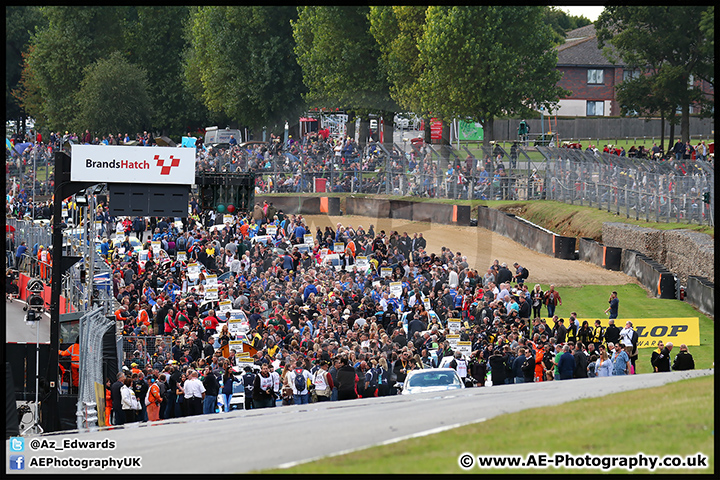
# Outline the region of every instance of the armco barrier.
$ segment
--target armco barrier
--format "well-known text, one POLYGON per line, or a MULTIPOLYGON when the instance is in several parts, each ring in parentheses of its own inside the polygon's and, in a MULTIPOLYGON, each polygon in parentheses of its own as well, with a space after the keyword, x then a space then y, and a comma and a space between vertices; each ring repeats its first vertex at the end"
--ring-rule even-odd
POLYGON ((262 205, 264 201, 268 201, 268 203, 272 203, 277 210, 281 210, 285 214, 293 214, 316 215, 321 213, 321 197, 315 196, 256 196, 254 199, 262 205))
POLYGON ((676 281, 674 275, 661 265, 648 257, 634 250, 623 250, 622 258, 623 272, 638 279, 639 282, 653 293, 656 297, 667 299, 672 299, 676 298, 676 281))
POLYGON ((390 218, 396 219, 413 220, 413 210, 415 202, 406 201, 402 200, 390 200, 390 218))
POLYGON ((453 212, 453 205, 445 204, 436 204, 424 202, 418 202, 413 204, 412 211, 413 215, 412 220, 418 222, 425 222, 445 224, 452 224, 453 212))
POLYGON ((598 243, 591 238, 584 237, 579 240, 578 249, 578 259, 584 261, 598 265, 606 269, 621 271, 621 263, 622 249, 615 247, 608 247, 598 243))
POLYGON ((478 206, 478 220, 477 225, 509 238, 538 252, 558 258, 575 259, 575 247, 574 238, 568 237, 561 237, 526 220, 485 206, 478 206))
POLYGON ((709 281, 708 278, 696 276, 689 276, 685 293, 687 302, 695 306, 701 311, 706 314, 714 317, 714 283, 709 281))
POLYGON ((346 200, 346 214, 351 215, 364 216, 374 218, 390 218, 390 201, 382 199, 358 198, 348 197, 346 200))

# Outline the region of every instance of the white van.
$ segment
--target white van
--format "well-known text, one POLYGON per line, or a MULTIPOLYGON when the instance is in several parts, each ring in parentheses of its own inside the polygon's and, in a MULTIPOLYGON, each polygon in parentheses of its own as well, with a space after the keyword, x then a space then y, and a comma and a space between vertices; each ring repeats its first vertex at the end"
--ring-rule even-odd
POLYGON ((223 129, 219 129, 217 126, 207 127, 204 142, 205 146, 210 146, 218 144, 229 144, 230 138, 233 135, 238 145, 242 143, 242 139, 240 130, 227 128, 223 129))

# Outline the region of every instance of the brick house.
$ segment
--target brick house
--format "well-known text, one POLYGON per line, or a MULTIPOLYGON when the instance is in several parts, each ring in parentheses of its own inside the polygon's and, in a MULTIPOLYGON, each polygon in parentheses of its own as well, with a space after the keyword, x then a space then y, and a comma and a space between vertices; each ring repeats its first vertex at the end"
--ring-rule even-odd
POLYGON ((611 64, 603 55, 598 46, 595 25, 591 24, 566 33, 566 43, 557 47, 558 56, 557 69, 563 73, 558 85, 563 88, 572 92, 570 96, 559 100, 558 110, 553 113, 559 116, 585 117, 594 116, 619 116, 620 108, 616 100, 615 87, 629 75, 635 74, 627 70, 623 64, 611 64))
MULTIPOLYGON (((567 33, 565 43, 557 47, 558 56, 557 69, 563 73, 559 86, 572 92, 570 96, 559 100, 558 109, 552 113, 558 116, 579 117, 608 116, 620 116, 620 107, 616 99, 616 86, 627 79, 639 75, 639 71, 630 69, 623 63, 611 64, 598 48, 595 26, 591 24, 567 33)), ((690 81, 710 97, 714 95, 714 89, 712 85, 704 81, 696 79, 690 81)), ((690 114, 696 113, 696 106, 690 105, 690 114)), ((605 45, 612 49, 611 45, 605 45)), ((677 113, 681 114, 680 108, 677 113)))

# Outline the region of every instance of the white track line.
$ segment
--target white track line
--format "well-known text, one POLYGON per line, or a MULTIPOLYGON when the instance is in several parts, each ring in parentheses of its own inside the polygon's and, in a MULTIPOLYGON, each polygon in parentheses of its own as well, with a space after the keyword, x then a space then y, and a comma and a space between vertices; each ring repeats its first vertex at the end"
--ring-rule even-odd
POLYGON ((465 426, 486 421, 486 418, 481 418, 473 421, 438 427, 423 431, 386 440, 374 445, 368 445, 340 451, 327 455, 281 464, 273 468, 285 469, 306 463, 337 456, 344 455, 376 446, 384 446, 410 439, 422 437, 465 426))

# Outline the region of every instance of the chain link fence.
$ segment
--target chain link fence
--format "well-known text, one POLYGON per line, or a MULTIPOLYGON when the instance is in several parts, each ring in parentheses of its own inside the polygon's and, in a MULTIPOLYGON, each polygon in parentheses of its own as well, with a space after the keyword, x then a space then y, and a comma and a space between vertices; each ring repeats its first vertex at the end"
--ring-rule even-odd
POLYGON ((137 363, 141 369, 145 367, 154 365, 156 363, 166 364, 168 360, 172 360, 172 356, 173 337, 164 335, 142 336, 131 336, 126 335, 121 336, 122 352, 121 364, 131 369, 132 363, 137 363))
POLYGON ((658 161, 646 159, 631 159, 611 154, 568 148, 536 147, 547 161, 545 175, 548 184, 546 198, 566 203, 591 206, 631 218, 660 222, 695 223, 705 225, 714 225, 714 167, 712 163, 700 160, 680 160, 658 161))
MULTIPOLYGON (((103 336, 108 329, 115 326, 114 320, 106 317, 100 307, 86 313, 80 320, 80 333, 79 380, 77 418, 77 424, 79 429, 97 426, 98 420, 96 384, 103 385, 103 336)), ((104 392, 102 397, 104 401, 104 392)))

